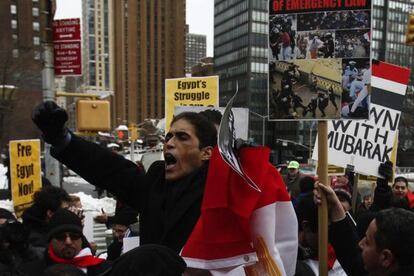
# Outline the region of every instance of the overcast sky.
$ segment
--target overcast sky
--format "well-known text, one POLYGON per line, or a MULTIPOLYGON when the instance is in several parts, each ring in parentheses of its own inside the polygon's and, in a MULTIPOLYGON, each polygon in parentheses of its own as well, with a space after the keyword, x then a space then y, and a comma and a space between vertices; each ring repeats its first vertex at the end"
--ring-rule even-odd
MULTIPOLYGON (((201 34, 207 35, 207 56, 213 56, 213 45, 214 13, 214 0, 186 0, 187 4, 186 21, 190 28, 190 33, 201 34)), ((81 0, 57 0, 57 10, 55 15, 55 19, 72 18, 81 18, 81 0)))

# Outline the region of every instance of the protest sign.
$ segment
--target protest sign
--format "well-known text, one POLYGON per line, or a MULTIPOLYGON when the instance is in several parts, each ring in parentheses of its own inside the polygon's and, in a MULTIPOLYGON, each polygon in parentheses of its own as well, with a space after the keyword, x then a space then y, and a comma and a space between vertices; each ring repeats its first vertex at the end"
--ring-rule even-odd
POLYGON ((269 5, 269 77, 268 108, 270 120, 292 120, 305 119, 309 120, 351 118, 367 119, 369 108, 367 98, 369 92, 366 88, 366 84, 370 84, 371 0, 357 1, 343 0, 321 1, 293 0, 270 0, 269 5))
MULTIPOLYGON (((401 109, 406 91, 410 73, 409 69, 403 68, 395 65, 379 62, 375 62, 372 67, 373 68, 372 77, 372 89, 369 120, 335 120, 328 122, 328 157, 329 163, 341 167, 345 167, 349 164, 355 166, 355 172, 366 175, 378 176, 378 168, 379 164, 392 159, 392 154, 398 132, 398 127, 401 115, 401 109)), ((314 150, 312 158, 317 160, 317 150, 314 150)))
POLYGON ((14 140, 9 142, 10 162, 10 170, 12 194, 12 198, 15 212, 17 217, 20 217, 23 211, 29 207, 30 207, 33 201, 33 196, 35 192, 41 188, 41 175, 40 152, 40 140, 14 140))
POLYGON ((174 114, 175 106, 202 106, 217 107, 219 98, 218 91, 218 76, 212 76, 208 77, 196 77, 186 78, 166 79, 165 84, 165 98, 166 102, 165 106, 166 126, 166 132, 168 130, 174 114))

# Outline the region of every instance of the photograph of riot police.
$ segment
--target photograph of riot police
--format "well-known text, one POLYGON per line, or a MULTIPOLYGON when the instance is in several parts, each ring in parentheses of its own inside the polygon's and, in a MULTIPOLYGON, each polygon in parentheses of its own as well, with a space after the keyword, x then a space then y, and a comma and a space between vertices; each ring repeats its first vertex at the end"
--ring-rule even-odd
POLYGON ((335 35, 336 42, 335 47, 336 57, 347 58, 368 58, 370 53, 370 34, 369 36, 370 30, 368 29, 362 29, 360 30, 346 30, 336 31, 336 37, 335 35))
POLYGON ((342 118, 347 118, 368 119, 368 115, 370 98, 370 91, 369 87, 371 75, 371 71, 370 62, 368 58, 364 59, 343 59, 342 64, 342 93, 341 112, 342 118))
POLYGON ((299 55, 299 50, 298 46, 296 42, 296 15, 275 15, 269 17, 269 45, 270 59, 271 61, 278 60, 288 60, 298 58, 295 56, 299 55))
POLYGON ((341 85, 342 63, 342 59, 318 59, 308 60, 298 59, 292 62, 282 61, 275 61, 270 63, 269 70, 269 93, 268 97, 269 113, 269 120, 275 120, 306 119, 338 119, 342 117, 340 112, 342 89, 341 85))

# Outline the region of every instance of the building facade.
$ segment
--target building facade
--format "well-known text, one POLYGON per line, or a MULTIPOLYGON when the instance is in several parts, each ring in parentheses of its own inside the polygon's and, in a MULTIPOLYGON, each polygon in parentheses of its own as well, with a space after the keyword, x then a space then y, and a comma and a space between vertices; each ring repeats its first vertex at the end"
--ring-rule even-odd
POLYGON ((185 76, 185 21, 186 9, 185 0, 169 1, 119 0, 112 2, 113 21, 114 57, 114 84, 115 100, 114 111, 116 124, 133 124, 141 122, 146 118, 164 118, 165 106, 165 98, 164 93, 165 79, 185 76))
POLYGON ((206 57, 206 35, 187 33, 186 38, 186 60, 185 71, 186 75, 191 75, 192 69, 192 67, 200 63, 202 58, 206 57))
POLYGON ((220 106, 224 106, 235 93, 237 84, 239 93, 235 105, 239 107, 249 108, 251 112, 249 122, 249 137, 257 143, 262 143, 264 136, 268 134, 263 133, 263 123, 267 115, 268 60, 267 56, 268 42, 268 1, 234 0, 215 0, 214 5, 214 59, 215 73, 219 75, 220 99, 220 106))
POLYGON ((110 55, 113 53, 110 50, 110 18, 108 10, 111 0, 87 0, 82 2, 82 15, 83 19, 82 34, 82 38, 83 48, 82 57, 83 79, 84 91, 90 90, 95 91, 110 91, 112 87, 110 60, 110 55))
POLYGON ((42 83, 41 72, 42 68, 41 55, 40 12, 40 4, 38 0, 4 0, 0 2, 0 25, 2 29, 0 33, 0 87, 12 86, 16 87, 10 92, 0 88, 0 149, 9 139, 24 139, 36 137, 38 133, 30 119, 33 106, 42 100, 42 83), (14 101, 9 101, 9 96, 13 97, 14 101))
POLYGON ((373 25, 372 44, 373 58, 383 61, 409 68, 411 69, 411 76, 408 90, 402 112, 402 117, 400 121, 397 161, 397 166, 407 166, 414 167, 414 117, 413 113, 414 107, 413 82, 414 78, 414 47, 405 45, 408 17, 409 12, 414 10, 414 2, 411 0, 373 0, 373 25))

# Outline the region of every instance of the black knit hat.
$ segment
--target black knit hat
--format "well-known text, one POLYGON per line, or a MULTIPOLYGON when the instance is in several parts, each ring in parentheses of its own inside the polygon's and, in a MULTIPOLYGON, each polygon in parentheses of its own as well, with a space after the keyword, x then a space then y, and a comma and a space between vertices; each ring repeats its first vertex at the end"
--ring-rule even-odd
POLYGON ((0 209, 0 219, 15 220, 16 220, 15 216, 9 211, 7 209, 1 208, 0 209))
POLYGON ((120 212, 113 217, 112 224, 118 224, 126 226, 128 226, 132 224, 137 222, 137 218, 136 214, 128 212, 120 212))
POLYGON ((80 219, 77 215, 70 211, 65 209, 58 209, 53 215, 50 220, 48 226, 49 226, 48 239, 49 241, 58 234, 64 232, 78 233, 82 234, 82 224, 80 219))
POLYGON ((151 244, 147 244, 136 248, 124 254, 113 264, 110 276, 139 275, 168 276, 180 276, 186 268, 186 264, 182 258, 170 248, 162 245, 151 244))

